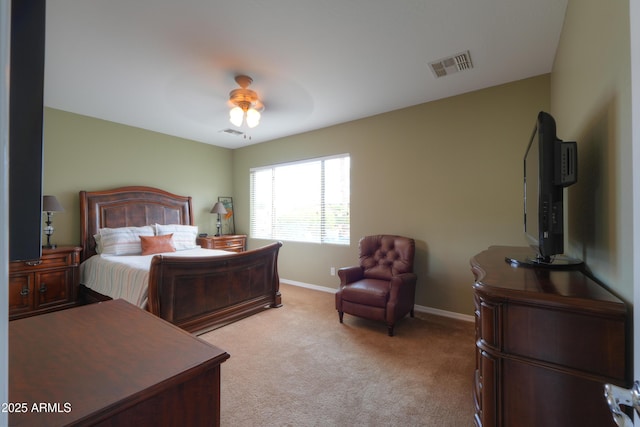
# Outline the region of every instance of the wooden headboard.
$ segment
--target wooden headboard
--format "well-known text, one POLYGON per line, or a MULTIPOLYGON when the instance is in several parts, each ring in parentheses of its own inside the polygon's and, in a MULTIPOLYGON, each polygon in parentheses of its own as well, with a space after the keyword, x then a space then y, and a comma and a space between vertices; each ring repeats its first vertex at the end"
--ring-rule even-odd
POLYGON ((176 224, 193 225, 192 197, 188 196, 180 196, 156 188, 140 186, 131 186, 108 190, 91 192, 83 191, 79 192, 80 202, 81 244, 83 248, 82 260, 86 259, 96 254, 94 236, 100 228, 112 228, 158 224, 176 224))

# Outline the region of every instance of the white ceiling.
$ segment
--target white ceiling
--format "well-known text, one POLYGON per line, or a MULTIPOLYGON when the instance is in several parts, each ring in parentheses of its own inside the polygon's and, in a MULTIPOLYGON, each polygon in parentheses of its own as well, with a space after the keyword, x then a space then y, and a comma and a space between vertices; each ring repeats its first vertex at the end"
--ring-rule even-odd
POLYGON ((45 106, 225 147, 235 148, 337 124, 446 97, 550 72, 563 22, 567 0, 164 0, 54 0, 47 3, 45 82, 45 106), (266 106, 260 125, 253 129, 241 128, 251 139, 220 132, 233 127, 228 120, 228 97, 236 74, 248 74, 254 81, 252 86, 266 106), (427 64, 468 49, 475 68, 436 79, 427 64))

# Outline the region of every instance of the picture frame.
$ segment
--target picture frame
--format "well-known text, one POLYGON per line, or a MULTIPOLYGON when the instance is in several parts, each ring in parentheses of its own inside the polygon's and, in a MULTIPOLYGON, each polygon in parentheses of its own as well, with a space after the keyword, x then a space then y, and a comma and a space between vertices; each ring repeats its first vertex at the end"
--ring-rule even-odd
POLYGON ((227 212, 226 214, 222 215, 221 221, 222 223, 222 228, 221 235, 235 235, 235 220, 233 200, 232 197, 226 196, 220 196, 217 200, 223 204, 227 212))

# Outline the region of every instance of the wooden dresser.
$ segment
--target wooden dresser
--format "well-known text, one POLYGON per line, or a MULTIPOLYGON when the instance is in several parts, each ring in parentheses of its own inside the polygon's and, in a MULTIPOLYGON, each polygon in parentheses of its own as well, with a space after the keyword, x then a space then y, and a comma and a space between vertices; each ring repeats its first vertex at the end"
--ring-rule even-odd
POLYGON ((216 426, 220 425, 220 364, 230 357, 226 352, 123 300, 113 300, 9 322, 9 407, 9 426, 24 426, 216 426))
POLYGON ((520 427, 587 426, 615 426, 603 395, 605 382, 628 387, 630 375, 628 359, 627 328, 628 316, 625 304, 581 271, 562 271, 528 267, 515 267, 506 262, 505 256, 527 255, 529 248, 494 246, 470 259, 475 280, 474 289, 476 325, 475 425, 487 427, 514 426, 520 427))
POLYGON ((197 237, 196 243, 203 248, 210 249, 218 249, 239 252, 245 251, 246 245, 246 235, 223 235, 221 236, 217 236, 197 237))
POLYGON ((60 246, 54 249, 42 249, 42 257, 38 260, 9 262, 9 319, 11 320, 75 306, 77 301, 79 281, 79 267, 81 248, 72 246, 60 246))

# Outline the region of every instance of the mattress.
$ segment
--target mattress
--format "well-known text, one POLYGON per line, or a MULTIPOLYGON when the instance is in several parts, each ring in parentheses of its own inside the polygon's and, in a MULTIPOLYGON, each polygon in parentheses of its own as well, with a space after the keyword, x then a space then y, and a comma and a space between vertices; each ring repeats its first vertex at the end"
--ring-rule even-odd
POLYGON ((80 283, 94 291, 114 299, 122 299, 141 308, 146 309, 148 300, 148 284, 151 261, 155 255, 163 255, 175 257, 199 257, 229 255, 229 251, 210 249, 204 249, 199 247, 197 248, 159 254, 145 255, 95 255, 80 264, 80 283))

